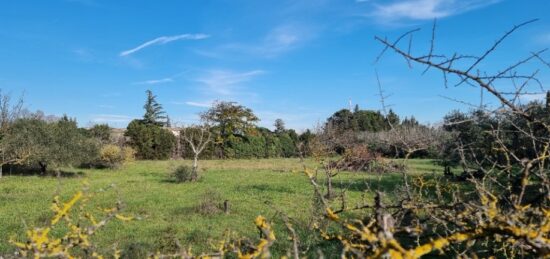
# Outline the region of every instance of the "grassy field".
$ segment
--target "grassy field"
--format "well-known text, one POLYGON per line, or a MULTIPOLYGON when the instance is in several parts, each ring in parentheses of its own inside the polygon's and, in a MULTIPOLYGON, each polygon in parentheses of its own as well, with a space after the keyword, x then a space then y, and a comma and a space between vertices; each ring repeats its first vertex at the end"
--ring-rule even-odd
MULTIPOLYGON (((64 201, 83 188, 84 182, 89 183, 90 191, 97 193, 89 203, 89 208, 112 207, 118 199, 125 203, 125 214, 140 216, 140 220, 127 222, 113 221, 96 234, 93 240, 99 247, 110 249, 113 245, 135 255, 147 251, 168 250, 176 237, 184 244, 192 246, 195 251, 209 250, 209 240, 215 241, 223 235, 226 230, 230 230, 241 236, 256 238, 258 233, 252 222, 257 215, 262 215, 273 221, 276 233, 284 232, 284 228, 276 215, 277 209, 306 226, 312 216, 313 190, 307 178, 300 170, 302 166, 298 159, 267 159, 258 160, 202 161, 203 170, 200 182, 176 184, 169 177, 169 172, 179 165, 190 161, 137 161, 117 170, 94 170, 74 169, 79 173, 69 177, 49 177, 9 175, 0 180, 0 255, 13 252, 13 247, 7 242, 10 237, 24 239, 25 229, 46 225, 52 214, 50 209, 52 198, 58 193, 64 201), (232 208, 229 214, 219 213, 205 215, 196 209, 205 196, 215 197, 221 202, 228 199, 232 208)), ((401 179, 399 174, 389 174, 379 177, 373 174, 344 172, 337 176, 334 181, 337 189, 345 188, 351 205, 361 202, 362 196, 371 198, 373 193, 362 194, 366 186, 377 186, 391 191, 401 179)), ((442 172, 429 160, 411 160, 408 165, 413 173, 442 172)), ((306 160, 308 167, 315 168, 316 162, 306 160)))

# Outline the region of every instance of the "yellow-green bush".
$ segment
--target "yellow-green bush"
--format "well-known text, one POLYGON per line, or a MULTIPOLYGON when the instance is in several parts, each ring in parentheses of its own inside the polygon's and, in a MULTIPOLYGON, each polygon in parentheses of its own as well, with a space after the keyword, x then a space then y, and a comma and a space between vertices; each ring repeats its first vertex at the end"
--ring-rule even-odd
POLYGON ((121 151, 123 155, 125 163, 135 161, 135 158, 136 152, 133 148, 129 147, 123 147, 121 151))
POLYGON ((97 164, 103 167, 115 168, 124 164, 130 162, 134 160, 135 152, 131 147, 125 147, 121 148, 116 145, 109 144, 101 147, 100 153, 99 160, 97 164))

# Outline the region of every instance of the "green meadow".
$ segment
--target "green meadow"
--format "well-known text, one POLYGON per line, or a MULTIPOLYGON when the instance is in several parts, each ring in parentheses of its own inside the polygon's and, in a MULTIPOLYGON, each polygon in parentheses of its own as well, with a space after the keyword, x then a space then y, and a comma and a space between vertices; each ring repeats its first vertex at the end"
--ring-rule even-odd
MULTIPOLYGON (((86 203, 86 210, 99 214, 103 208, 113 207, 120 200, 124 207, 123 214, 136 217, 131 221, 112 220, 93 237, 94 244, 105 250, 117 248, 122 250, 129 256, 145 255, 149 252, 174 250, 176 238, 183 246, 192 247, 195 252, 207 251, 226 234, 249 238, 255 241, 259 236, 253 221, 259 215, 266 216, 272 223, 276 234, 286 231, 279 213, 283 213, 292 219, 301 238, 314 234, 307 227, 313 217, 319 214, 314 212, 314 189, 302 170, 304 166, 314 169, 318 164, 311 159, 302 163, 299 159, 263 159, 259 160, 221 160, 201 161, 201 179, 196 183, 175 183, 169 173, 180 164, 189 164, 189 161, 141 161, 133 162, 119 169, 70 169, 61 177, 7 174, 0 182, 0 254, 9 254, 15 250, 8 239, 25 240, 25 229, 46 226, 53 214, 50 208, 54 197, 58 194, 64 202, 81 189, 94 195, 86 203), (229 213, 200 206, 206 202, 221 204, 226 200, 229 204, 229 213)), ((372 201, 374 190, 382 189, 390 196, 402 179, 400 174, 388 174, 380 175, 363 172, 343 172, 334 178, 335 191, 339 195, 344 189, 349 206, 372 201)), ((410 175, 443 172, 430 160, 409 160, 410 175)), ((275 245, 274 252, 284 254, 289 241, 283 239, 275 245)), ((318 183, 324 182, 323 171, 318 172, 318 183)), ((339 206, 337 199, 334 206, 339 206)), ((309 243, 315 240, 307 239, 309 243)))

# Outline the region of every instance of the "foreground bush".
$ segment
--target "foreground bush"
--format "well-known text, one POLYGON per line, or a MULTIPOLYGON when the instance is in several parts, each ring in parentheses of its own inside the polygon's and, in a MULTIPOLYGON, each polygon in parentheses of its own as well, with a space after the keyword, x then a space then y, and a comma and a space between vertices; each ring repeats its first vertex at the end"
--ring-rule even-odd
MULTIPOLYGON (((10 238, 10 243, 17 247, 18 251, 15 257, 28 258, 28 257, 39 258, 73 258, 78 257, 103 258, 93 244, 93 237, 98 230, 103 227, 109 222, 113 220, 129 221, 134 218, 120 214, 123 205, 119 202, 112 207, 100 209, 101 213, 94 212, 86 210, 86 202, 94 195, 90 193, 79 191, 68 202, 61 202, 58 196, 55 197, 52 205, 53 215, 46 226, 29 229, 27 232, 27 240, 21 241, 10 238), (80 206, 76 205, 80 202, 80 206)), ((115 249, 113 252, 115 258, 120 258, 120 250, 115 249)))

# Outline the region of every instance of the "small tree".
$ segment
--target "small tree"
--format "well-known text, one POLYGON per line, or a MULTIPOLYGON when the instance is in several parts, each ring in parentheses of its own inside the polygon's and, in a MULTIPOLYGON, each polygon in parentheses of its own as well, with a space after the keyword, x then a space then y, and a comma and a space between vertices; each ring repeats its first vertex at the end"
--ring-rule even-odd
POLYGON ((42 174, 46 173, 47 169, 52 167, 56 169, 63 166, 74 166, 94 162, 98 156, 99 150, 98 141, 85 135, 82 130, 77 127, 76 121, 65 116, 57 122, 48 123, 42 120, 33 118, 29 119, 19 119, 13 123, 10 133, 10 147, 23 147, 28 156, 24 163, 31 164, 36 164, 40 166, 40 170, 42 174))
POLYGON ((193 126, 185 128, 180 133, 182 138, 190 147, 194 155, 193 158, 193 164, 192 168, 191 181, 196 181, 198 178, 198 159, 203 150, 205 149, 211 140, 211 133, 207 124, 199 126, 193 126))

